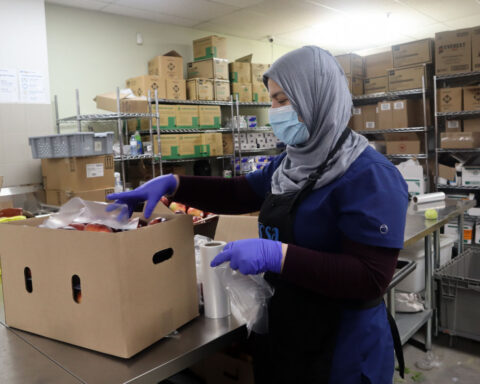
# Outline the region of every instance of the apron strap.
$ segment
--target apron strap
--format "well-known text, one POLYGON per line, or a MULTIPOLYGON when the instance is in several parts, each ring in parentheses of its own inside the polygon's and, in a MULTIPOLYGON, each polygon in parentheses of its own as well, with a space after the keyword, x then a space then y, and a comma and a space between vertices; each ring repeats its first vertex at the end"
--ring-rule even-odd
POLYGON ((405 364, 403 350, 399 333, 395 320, 387 309, 387 315, 392 335, 394 346, 395 353, 399 366, 399 373, 401 378, 404 379, 405 368, 405 364))

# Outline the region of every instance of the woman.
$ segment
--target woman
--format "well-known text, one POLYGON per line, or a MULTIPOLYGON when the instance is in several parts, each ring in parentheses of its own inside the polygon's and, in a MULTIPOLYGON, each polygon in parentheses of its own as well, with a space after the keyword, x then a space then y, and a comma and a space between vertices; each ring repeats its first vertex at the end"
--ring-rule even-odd
POLYGON ((203 209, 220 213, 243 213, 260 210, 259 221, 260 238, 231 242, 212 262, 213 267, 225 262, 245 274, 266 273, 265 278, 275 286, 275 293, 269 305, 269 334, 265 336, 254 335, 255 346, 254 363, 256 383, 324 383, 347 384, 366 383, 391 384, 394 370, 394 351, 391 331, 382 297, 393 275, 399 251, 402 247, 408 197, 406 184, 394 166, 369 146, 367 140, 346 127, 351 115, 352 102, 343 70, 329 53, 315 46, 307 46, 291 52, 277 60, 263 76, 273 100, 269 115, 274 134, 287 145, 286 151, 261 170, 232 179, 167 175, 154 179, 134 191, 108 196, 129 206, 131 212, 137 202, 147 200, 145 216, 149 216, 162 195, 173 194, 175 200, 203 209))

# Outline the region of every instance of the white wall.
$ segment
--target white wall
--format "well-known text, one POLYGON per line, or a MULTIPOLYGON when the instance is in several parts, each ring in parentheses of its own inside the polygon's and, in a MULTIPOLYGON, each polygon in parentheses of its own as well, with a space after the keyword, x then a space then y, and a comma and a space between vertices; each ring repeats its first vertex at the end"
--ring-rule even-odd
MULTIPOLYGON (((114 91, 116 86, 124 87, 126 78, 148 74, 147 63, 152 57, 175 49, 184 57, 184 66, 193 59, 192 40, 212 34, 208 32, 156 23, 139 19, 47 4, 46 9, 49 63, 52 95, 58 94, 60 117, 75 115, 75 88, 79 88, 81 101, 81 113, 96 113, 95 103, 91 100, 98 94, 114 91), (142 46, 136 45, 136 32, 142 33, 144 42, 142 46)), ((275 45, 273 47, 268 43, 227 36, 228 59, 232 60, 253 53, 253 62, 268 63, 294 48, 275 45)))
MULTIPOLYGON (((51 105, 45 104, 0 103, 0 174, 5 177, 4 182, 5 186, 21 185, 41 182, 40 167, 40 162, 31 158, 30 148, 28 144, 28 137, 49 134, 52 130, 51 105)), ((48 70, 47 47, 44 4, 43 0, 0 0, 0 68, 5 69, 27 70, 39 72, 46 75, 48 84, 48 70)))

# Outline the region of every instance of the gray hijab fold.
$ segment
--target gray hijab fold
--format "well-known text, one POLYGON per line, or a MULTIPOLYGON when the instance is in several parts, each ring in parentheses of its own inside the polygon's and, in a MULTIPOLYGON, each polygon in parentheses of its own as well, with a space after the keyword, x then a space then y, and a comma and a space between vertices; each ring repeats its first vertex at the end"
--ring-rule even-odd
MULTIPOLYGON (((273 174, 271 185, 273 194, 279 194, 298 191, 306 181, 309 174, 317 170, 324 161, 337 142, 348 123, 351 115, 352 101, 347 82, 342 69, 333 56, 328 52, 316 46, 306 46, 289 53, 278 59, 264 75, 263 81, 268 87, 268 78, 272 79, 282 88, 298 115, 302 118, 308 129, 310 137, 305 144, 292 146, 288 145, 286 149, 286 156, 273 174)), ((314 189, 320 188, 330 183, 343 175, 368 145, 368 141, 362 136, 352 131, 348 138, 328 164, 324 172, 315 184, 314 189)))

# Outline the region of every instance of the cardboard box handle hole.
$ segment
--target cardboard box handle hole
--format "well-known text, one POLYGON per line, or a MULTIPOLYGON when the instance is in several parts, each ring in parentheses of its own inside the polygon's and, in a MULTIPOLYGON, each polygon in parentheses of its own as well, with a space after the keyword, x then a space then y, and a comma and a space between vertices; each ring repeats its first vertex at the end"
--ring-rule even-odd
POLYGON ((29 267, 25 267, 24 271, 25 285, 27 292, 32 293, 33 290, 32 279, 31 271, 29 267))
POLYGON ((71 280, 72 284, 72 290, 73 298, 76 303, 81 303, 82 296, 81 289, 81 283, 80 279, 78 275, 73 275, 71 280))
POLYGON ((171 258, 173 254, 174 253, 172 248, 169 248, 162 250, 155 253, 153 256, 152 260, 154 264, 158 264, 163 262, 171 258))

